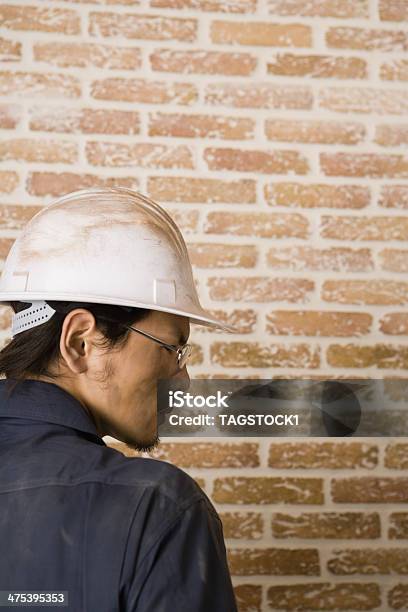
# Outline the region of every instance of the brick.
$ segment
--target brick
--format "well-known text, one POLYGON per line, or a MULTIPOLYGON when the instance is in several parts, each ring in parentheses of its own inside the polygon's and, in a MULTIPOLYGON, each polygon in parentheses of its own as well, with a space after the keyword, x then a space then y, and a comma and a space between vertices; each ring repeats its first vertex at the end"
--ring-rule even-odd
POLYGON ((312 34, 310 26, 299 24, 285 24, 261 22, 217 21, 213 21, 210 26, 210 34, 211 42, 219 44, 235 44, 257 46, 304 47, 312 47, 312 34))
POLYGON ((395 512, 389 515, 389 522, 388 539, 408 539, 408 512, 395 512))
POLYGON ((322 170, 325 175, 330 176, 370 177, 375 178, 408 178, 408 157, 401 155, 362 154, 336 153, 320 153, 320 165, 322 170))
POLYGON ((78 79, 70 75, 66 75, 51 73, 17 72, 0 71, 0 95, 9 95, 30 97, 41 97, 45 95, 48 98, 78 98, 81 93, 81 87, 78 79))
POLYGON ((296 344, 289 346, 273 344, 274 345, 267 345, 254 342, 214 342, 210 348, 210 358, 212 364, 219 364, 225 367, 253 367, 257 368, 278 367, 316 368, 320 366, 319 348, 304 343, 296 344))
POLYGON ((255 122, 252 118, 227 117, 208 115, 190 115, 175 113, 171 114, 157 113, 156 114, 150 113, 149 118, 148 132, 149 136, 158 136, 190 138, 215 138, 235 140, 245 140, 254 138, 255 122))
POLYGON ((394 281, 386 279, 380 279, 378 280, 353 280, 347 281, 343 280, 327 281, 323 281, 322 292, 322 299, 329 302, 333 302, 349 304, 384 305, 403 305, 408 303, 408 283, 394 281))
POLYGON ((319 94, 319 107, 337 112, 370 114, 368 113, 384 114, 406 115, 408 108, 408 100, 405 91, 395 89, 391 90, 368 88, 349 87, 349 88, 336 87, 322 88, 319 94))
POLYGON ((305 2, 301 0, 269 0, 268 6, 270 14, 274 14, 282 16, 289 16, 326 17, 352 18, 355 17, 369 17, 368 0, 364 0, 357 2, 350 0, 321 0, 318 2, 305 2))
POLYGON ((376 127, 375 140, 376 143, 382 146, 389 146, 393 147, 400 146, 408 144, 408 125, 380 125, 376 127))
POLYGON ((398 584, 389 590, 387 597, 387 602, 391 609, 403 609, 408 607, 408 585, 402 584, 398 584))
POLYGON ((223 525, 224 538, 234 539, 232 538, 260 539, 263 534, 264 523, 262 515, 260 513, 252 512, 224 512, 219 514, 223 525))
POLYGON ((296 335, 342 337, 359 336, 370 333, 372 321, 372 315, 367 313, 349 312, 309 311, 289 311, 277 310, 266 315, 266 331, 271 334, 298 336, 296 335))
POLYGON ((215 478, 212 499, 217 503, 252 504, 290 503, 297 504, 324 504, 323 479, 317 478, 273 477, 224 477, 226 478, 215 478))
POLYGON ((288 278, 252 277, 241 278, 227 277, 209 277, 208 283, 211 300, 218 300, 227 301, 229 300, 246 302, 251 301, 255 302, 286 301, 293 303, 303 302, 309 299, 308 293, 314 290, 314 282, 308 279, 288 278))
POLYGON ((183 105, 190 105, 195 103, 198 98, 198 94, 196 86, 192 83, 178 83, 167 81, 149 81, 145 79, 126 79, 118 77, 116 78, 109 78, 92 81, 90 88, 91 96, 96 99, 139 103, 146 104, 164 104, 171 103, 183 105))
POLYGON ((208 83, 205 88, 205 98, 204 100, 206 104, 240 108, 288 109, 308 110, 312 108, 313 100, 313 96, 310 88, 293 85, 277 85, 269 83, 258 83, 252 79, 250 83, 242 83, 238 84, 230 83, 208 83))
MULTIPOLYGON (((207 309, 214 317, 224 322, 232 325, 238 329, 238 333, 252 333, 255 329, 257 318, 257 314, 255 310, 251 309, 235 309, 229 313, 224 310, 214 309, 207 309)), ((214 334, 223 333, 222 330, 217 330, 217 329, 204 326, 197 326, 196 333, 214 334)))
POLYGON ((396 477, 367 477, 355 477, 339 479, 334 479, 331 484, 332 497, 334 502, 341 503, 404 503, 408 502, 408 478, 396 477))
POLYGON ((175 222, 178 227, 182 230, 182 233, 187 232, 196 232, 198 227, 199 212, 195 210, 185 210, 167 209, 167 211, 175 222))
POLYGON ((5 259, 7 256, 15 240, 13 237, 12 239, 6 238, 0 238, 0 258, 5 259))
POLYGON ((12 312, 11 308, 3 306, 0 309, 0 329, 8 332, 12 324, 12 312))
POLYGON ((359 346, 351 344, 345 345, 329 345, 326 356, 328 364, 334 367, 370 367, 400 369, 406 369, 408 366, 408 347, 400 346, 395 346, 378 343, 372 346, 359 346))
POLYGON ((14 5, 0 5, 0 21, 3 28, 7 28, 13 30, 20 30, 42 32, 53 32, 63 34, 80 34, 81 30, 80 25, 80 18, 76 11, 57 8, 43 8, 24 5, 20 6, 14 5))
POLYGON ((380 331, 383 333, 393 335, 408 335, 408 313, 391 313, 384 315, 380 321, 380 331))
POLYGON ((216 244, 217 243, 191 243, 186 246, 188 246, 188 251, 192 265, 201 268, 234 268, 238 267, 245 268, 251 268, 255 267, 258 257, 256 246, 250 245, 216 244))
POLYGON ((408 574, 407 549, 401 548, 399 549, 371 549, 355 550, 351 549, 341 550, 334 550, 331 557, 327 562, 327 568, 329 572, 336 575, 365 574, 408 574))
POLYGON ((408 217, 382 217, 330 216, 322 215, 321 222, 321 237, 339 240, 344 240, 346 236, 348 240, 400 240, 404 241, 408 239, 408 217))
POLYGON ((92 166, 127 167, 136 166, 146 168, 166 168, 168 169, 175 168, 194 169, 194 164, 193 156, 190 149, 183 145, 167 145, 148 143, 150 142, 143 143, 127 144, 123 143, 94 141, 96 142, 88 142, 85 147, 87 160, 92 166))
POLYGON ((384 467, 392 469, 408 469, 408 444, 404 443, 391 443, 387 445, 385 450, 384 463, 384 467))
POLYGON ((21 50, 22 50, 22 46, 20 42, 6 39, 0 36, 0 61, 11 62, 20 60, 22 55, 21 50))
POLYGON ((268 548, 264 549, 244 548, 228 550, 228 562, 230 571, 232 575, 244 576, 257 575, 298 575, 315 576, 320 574, 319 558, 317 549, 302 549, 268 548))
POLYGON ((263 213, 208 212, 204 227, 204 233, 243 235, 255 236, 269 238, 307 238, 309 234, 309 227, 308 220, 303 216, 299 214, 263 213))
POLYGON ((326 32, 325 40, 327 47, 358 50, 390 52, 404 51, 408 51, 408 33, 402 30, 373 29, 354 27, 330 27, 326 32))
POLYGON ((247 150, 227 148, 204 148, 203 158, 209 170, 225 171, 252 172, 279 174, 286 174, 291 173, 304 175, 308 173, 309 169, 309 164, 307 160, 303 155, 296 151, 280 150, 267 151, 257 150, 247 150))
POLYGON ((234 587, 235 595, 239 611, 240 612, 261 612, 262 600, 262 585, 257 585, 244 584, 240 585, 235 585, 234 587))
POLYGON ((380 588, 378 584, 370 583, 343 583, 334 584, 318 582, 318 583, 281 585, 269 587, 267 593, 269 605, 273 608, 280 610, 306 610, 310 611, 319 610, 332 611, 371 610, 381 605, 380 588))
POLYGON ((408 388, 408 382, 405 376, 384 376, 384 388, 385 396, 392 402, 397 402, 405 399, 408 388))
POLYGON ((173 177, 155 176, 147 178, 147 187, 150 197, 158 201, 184 202, 187 203, 199 203, 248 204, 256 204, 256 184, 253 179, 227 180, 206 178, 190 177, 173 177))
MULTIPOLYGON (((203 379, 207 380, 208 379, 214 380, 222 378, 232 380, 236 380, 241 378, 239 375, 222 372, 216 373, 200 372, 193 377, 196 379, 203 380, 203 379)), ((246 379, 253 380, 260 380, 262 376, 258 375, 248 375, 246 379)))
POLYGON ((273 61, 266 63, 267 74, 271 74, 285 76, 296 76, 316 78, 333 78, 342 79, 367 78, 367 64, 365 60, 354 57, 345 57, 325 55, 302 55, 286 53, 278 53, 273 56, 273 61))
POLYGON ((117 13, 107 12, 90 12, 89 17, 89 34, 94 36, 113 37, 124 37, 129 39, 148 40, 172 40, 184 42, 192 42, 196 40, 197 32, 197 19, 182 19, 158 15, 117 13))
POLYGON ((45 107, 41 106, 30 109, 30 117, 29 126, 32 131, 41 131, 71 133, 87 133, 92 134, 96 133, 107 134, 140 134, 140 117, 138 112, 103 109, 56 107, 45 107))
POLYGON ((386 80, 395 81, 393 80, 408 81, 408 61, 403 59, 400 60, 394 60, 387 63, 381 64, 379 73, 381 79, 386 80))
POLYGON ((0 129, 15 129, 21 121, 23 108, 15 104, 0 104, 0 129))
POLYGON ((385 270, 399 273, 403 273, 408 271, 408 260, 407 262, 408 250, 385 249, 380 251, 378 255, 381 265, 381 269, 385 270))
MULTIPOLYGON (((231 468, 254 467, 258 467, 260 463, 258 451, 258 444, 249 442, 237 443, 198 442, 190 443, 176 443, 163 442, 149 455, 154 458, 166 461, 184 468, 216 468, 227 467, 231 468)), ((134 456, 133 451, 121 443, 111 444, 126 455, 130 456, 134 456)))
POLYGON ((384 249, 378 254, 380 261, 382 270, 397 272, 408 272, 408 250, 384 249))
POLYGON ((26 189, 30 195, 42 197, 45 196, 52 196, 57 197, 76 190, 97 187, 111 187, 120 186, 138 190, 139 186, 139 182, 137 178, 133 177, 103 177, 88 173, 84 174, 79 174, 71 172, 64 172, 60 173, 50 172, 33 172, 28 175, 26 189))
POLYGON ((248 53, 237 53, 216 51, 196 50, 188 50, 186 51, 160 48, 149 55, 150 63, 152 70, 166 72, 190 74, 216 74, 234 76, 248 76, 253 73, 257 65, 257 59, 252 55, 248 53))
POLYGON ((378 204, 379 206, 387 208, 395 208, 408 209, 408 186, 402 185, 386 185, 381 188, 378 204))
POLYGON ((78 154, 77 149, 77 144, 73 142, 63 141, 40 140, 22 139, 4 140, 0 143, 0 160, 12 160, 32 162, 63 163, 74 163, 77 159, 78 154))
POLYGON ((265 185, 264 196, 267 203, 272 206, 284 206, 308 208, 326 207, 335 208, 343 208, 360 209, 366 207, 370 202, 370 190, 367 186, 346 185, 304 184, 289 182, 273 182, 265 185))
POLYGON ((33 216, 35 214, 41 210, 41 207, 30 205, 25 206, 23 205, 2 204, 0 208, 0 222, 2 229, 13 230, 22 230, 26 224, 33 216))
POLYGON ((193 478, 200 488, 204 490, 205 488, 205 479, 198 477, 193 477, 193 478))
POLYGON ((312 513, 302 513, 296 516, 282 513, 274 513, 272 516, 272 533, 275 538, 286 538, 293 537, 297 538, 336 539, 368 539, 379 538, 381 535, 381 530, 380 517, 378 513, 348 512, 314 512, 312 513))
POLYGON ((347 271, 358 272, 369 271, 375 268, 370 249, 353 249, 346 247, 330 247, 325 249, 321 249, 305 246, 297 246, 293 247, 276 247, 270 249, 267 253, 267 265, 275 269, 311 270, 316 271, 347 271))
POLYGON ((256 8, 256 0, 174 0, 151 0, 150 5, 152 7, 159 8, 182 9, 186 8, 204 11, 228 13, 253 13, 256 8))
POLYGON ((141 5, 139 0, 64 0, 65 2, 69 2, 79 4, 83 3, 87 4, 106 5, 104 4, 123 6, 121 5, 137 6, 141 5))
MULTIPOLYGON (((350 380, 357 380, 359 381, 364 380, 368 380, 371 378, 368 376, 363 374, 355 375, 350 375, 346 376, 333 373, 327 374, 314 374, 316 373, 300 374, 297 375, 293 373, 285 375, 277 373, 276 376, 274 374, 274 379, 279 380, 310 381, 316 381, 320 382, 330 380, 334 380, 336 381, 345 379, 350 380)), ((390 377, 384 377, 384 380, 388 380, 390 377)))
POLYGON ((265 134, 268 140, 277 141, 306 143, 321 144, 357 144, 365 139, 365 128, 362 124, 349 122, 350 123, 331 121, 301 121, 280 119, 282 120, 269 119, 265 121, 265 134))
POLYGON ((189 362, 191 366, 200 365, 203 363, 203 354, 202 347, 195 343, 191 343, 192 349, 192 353, 189 362))
POLYGON ((137 70, 141 68, 142 64, 141 50, 134 48, 126 48, 113 46, 74 42, 70 43, 52 42, 46 43, 36 43, 33 47, 33 54, 35 60, 62 67, 68 67, 89 68, 93 67, 109 69, 137 70))
POLYGON ((366 444, 357 442, 353 443, 311 442, 300 442, 286 443, 272 442, 269 447, 269 456, 268 463, 269 467, 282 469, 305 468, 344 469, 372 469, 378 465, 378 447, 373 444, 366 444))
POLYGON ((16 172, 7 170, 2 170, 4 171, 0 171, 0 193, 4 193, 9 194, 13 192, 17 187, 19 183, 19 177, 16 172))
POLYGON ((379 16, 381 20, 388 21, 408 21, 408 7, 404 0, 379 0, 379 16))

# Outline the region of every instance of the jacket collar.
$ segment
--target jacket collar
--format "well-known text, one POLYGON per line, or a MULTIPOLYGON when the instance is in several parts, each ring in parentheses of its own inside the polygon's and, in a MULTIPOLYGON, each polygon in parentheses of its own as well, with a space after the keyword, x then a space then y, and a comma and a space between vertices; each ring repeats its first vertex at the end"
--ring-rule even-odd
POLYGON ((96 438, 99 443, 106 446, 96 428, 95 424, 82 405, 75 397, 57 385, 49 382, 26 379, 18 382, 11 392, 9 382, 16 383, 14 379, 1 379, 0 384, 0 417, 15 417, 47 422, 72 428, 90 434, 96 438))

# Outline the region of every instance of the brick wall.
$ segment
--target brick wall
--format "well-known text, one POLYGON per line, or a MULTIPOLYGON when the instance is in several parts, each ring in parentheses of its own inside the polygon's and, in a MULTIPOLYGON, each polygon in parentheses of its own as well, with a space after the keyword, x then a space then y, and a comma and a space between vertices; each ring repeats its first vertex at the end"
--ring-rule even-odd
MULTIPOLYGON (((408 364, 407 264, 408 210, 408 89, 408 3, 403 0, 149 0, 18 0, 0 4, 0 258, 4 258, 23 225, 39 208, 60 194, 93 185, 123 185, 142 191, 163 205, 174 217, 186 238, 203 305, 241 328, 238 337, 193 326, 191 338, 196 348, 191 377, 405 377, 408 364)), ((390 610, 408 608, 408 544, 408 447, 402 439, 251 441, 165 442, 154 456, 174 462, 199 480, 221 513, 241 611, 288 610, 390 610)), ((9 339, 10 312, 1 308, 2 343, 9 339)))

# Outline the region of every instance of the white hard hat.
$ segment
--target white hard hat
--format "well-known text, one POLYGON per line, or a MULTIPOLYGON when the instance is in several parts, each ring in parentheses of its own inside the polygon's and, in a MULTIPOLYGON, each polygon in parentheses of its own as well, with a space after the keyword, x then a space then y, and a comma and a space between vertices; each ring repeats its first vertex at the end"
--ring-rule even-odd
POLYGON ((45 301, 65 301, 109 304, 162 311, 188 317, 192 323, 220 328, 230 332, 237 332, 235 328, 216 319, 200 305, 185 242, 178 227, 165 210, 149 198, 135 191, 119 187, 106 189, 86 189, 67 194, 45 207, 32 217, 12 246, 5 263, 0 283, 0 302, 22 301, 33 304, 30 308, 14 315, 13 334, 45 322, 55 311, 45 301))

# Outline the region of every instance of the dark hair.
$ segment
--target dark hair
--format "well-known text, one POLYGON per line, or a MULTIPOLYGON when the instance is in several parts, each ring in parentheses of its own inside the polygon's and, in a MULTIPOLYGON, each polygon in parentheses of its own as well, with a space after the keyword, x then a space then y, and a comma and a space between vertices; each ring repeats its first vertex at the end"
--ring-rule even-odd
MULTIPOLYGON (((58 376, 49 370, 50 366, 59 360, 60 356, 59 342, 64 318, 71 311, 77 308, 83 308, 88 310, 94 315, 97 327, 102 333, 104 337, 98 344, 101 348, 119 348, 124 345, 130 332, 124 325, 131 325, 147 317, 151 310, 113 305, 82 302, 52 301, 47 300, 48 304, 57 311, 47 322, 17 334, 11 340, 0 352, 0 376, 15 380, 10 393, 19 381, 35 376, 45 376, 56 380, 58 376)), ((25 310, 30 304, 23 302, 9 302, 15 313, 25 310)))

